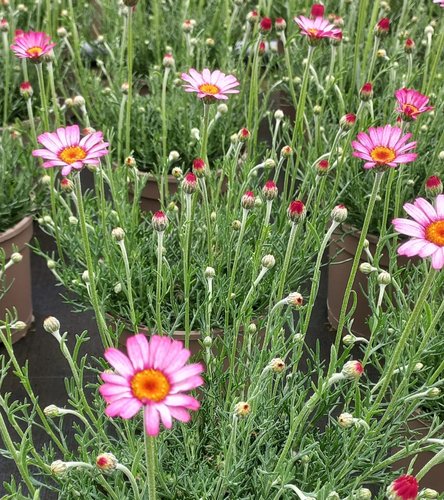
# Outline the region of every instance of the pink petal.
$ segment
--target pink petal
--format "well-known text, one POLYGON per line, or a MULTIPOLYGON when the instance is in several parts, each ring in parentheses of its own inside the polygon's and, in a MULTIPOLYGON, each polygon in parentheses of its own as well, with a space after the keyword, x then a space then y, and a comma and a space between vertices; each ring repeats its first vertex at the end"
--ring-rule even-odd
POLYGON ((183 381, 190 377, 201 374, 204 370, 202 365, 199 363, 188 365, 171 374, 170 377, 171 382, 175 384, 183 381))
POLYGON ((172 428, 172 417, 171 413, 169 409, 166 405, 161 403, 156 403, 156 408, 159 413, 162 423, 163 424, 165 428, 170 429, 172 428))
POLYGON ((146 405, 144 409, 144 422, 146 433, 150 436, 157 436, 159 433, 160 420, 158 412, 154 405, 146 405))
POLYGON ((135 398, 124 398, 115 401, 108 405, 106 409, 105 410, 106 415, 110 416, 108 417, 113 417, 120 416, 122 411, 124 411, 127 405, 131 403, 131 401, 135 398))
POLYGON ((427 215, 424 212, 414 205, 410 203, 405 203, 403 207, 406 212, 416 221, 422 225, 427 226, 431 221, 427 215))
POLYGON ((173 384, 173 385, 171 389, 171 394, 176 394, 183 391, 188 391, 203 385, 204 382, 201 376, 197 375, 190 378, 188 378, 181 382, 173 384))
POLYGON ((444 266, 444 248, 438 248, 434 254, 432 256, 432 266, 435 270, 439 270, 443 268, 444 266))
POLYGON ((124 377, 129 378, 134 375, 134 369, 132 364, 130 360, 120 351, 114 348, 107 348, 104 354, 105 359, 113 366, 118 373, 124 377))
POLYGON ((402 244, 398 249, 398 254, 400 255, 404 255, 408 257, 411 257, 415 255, 419 255, 420 250, 428 243, 422 239, 412 239, 402 244))
POLYGON ((392 222, 394 226, 396 231, 403 234, 419 238, 424 238, 424 229, 421 225, 414 221, 407 219, 398 218, 393 220, 392 222))
POLYGON ((181 406, 191 410, 195 410, 199 409, 200 405, 199 401, 192 397, 184 394, 172 394, 167 396, 163 403, 168 406, 174 406, 176 407, 181 406))
POLYGON ((428 201, 423 198, 418 198, 414 201, 414 205, 420 209, 428 216, 431 221, 436 220, 437 216, 435 209, 428 201))
POLYGON ((141 371, 148 367, 149 349, 148 342, 144 334, 138 334, 128 338, 126 344, 128 356, 133 366, 135 371, 141 371))
POLYGON ((141 408, 142 407, 142 403, 138 400, 136 398, 132 398, 127 404, 125 408, 121 411, 120 416, 120 417, 125 419, 129 419, 135 416, 141 408))
POLYGON ((170 412, 173 418, 186 423, 190 421, 191 417, 187 410, 181 407, 169 407, 170 412))
POLYGON ((113 373, 108 373, 104 372, 100 374, 100 376, 103 381, 111 384, 124 386, 128 387, 128 380, 123 377, 120 375, 113 373))
POLYGON ((435 208, 437 213, 437 217, 440 218, 444 218, 444 194, 441 194, 437 196, 435 200, 435 208))

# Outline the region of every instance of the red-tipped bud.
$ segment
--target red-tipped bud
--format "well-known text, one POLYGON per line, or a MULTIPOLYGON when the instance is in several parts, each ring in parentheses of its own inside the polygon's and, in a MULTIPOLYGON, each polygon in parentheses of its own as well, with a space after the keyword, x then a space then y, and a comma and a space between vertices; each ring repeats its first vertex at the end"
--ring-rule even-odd
POLYGON ((2 18, 0 21, 0 31, 3 32, 7 32, 9 29, 9 24, 7 20, 8 19, 2 18))
POLYGON ((241 207, 248 210, 253 208, 255 204, 255 197, 253 192, 252 191, 248 191, 242 196, 241 201, 241 207))
POLYGON ((336 46, 341 44, 343 38, 343 34, 341 30, 340 32, 335 33, 330 39, 330 44, 336 46))
POLYGON ((390 28, 390 24, 391 22, 389 18, 383 18, 378 21, 378 22, 375 27, 375 34, 378 36, 384 36, 388 35, 390 28))
POLYGON ((258 51, 259 55, 263 55, 266 51, 266 43, 262 40, 261 42, 260 40, 258 47, 258 51))
POLYGON ((341 372, 344 377, 348 379, 359 379, 362 375, 364 371, 363 364, 359 361, 352 360, 354 361, 349 361, 346 363, 344 365, 341 372))
POLYGON ((333 22, 334 26, 339 27, 337 28, 342 28, 344 25, 344 21, 342 17, 340 16, 335 15, 332 22, 333 22))
POLYGON ((74 188, 74 185, 72 181, 66 177, 63 177, 60 181, 60 185, 61 189, 65 192, 72 192, 74 188))
POLYGON ((362 86, 362 87, 360 91, 360 97, 362 101, 368 101, 372 99, 373 97, 373 87, 372 83, 368 82, 362 86))
POLYGON ((172 54, 168 53, 164 55, 163 60, 163 66, 166 68, 171 68, 175 66, 175 60, 172 54))
POLYGON ((348 214, 348 211, 344 204, 340 204, 336 206, 332 209, 331 215, 331 219, 336 222, 340 223, 344 222, 347 218, 348 214))
POLYGON ((275 23, 274 24, 276 31, 281 32, 279 31, 284 31, 286 28, 287 24, 284 18, 280 18, 280 17, 275 19, 275 23))
POLYGON ((195 174, 191 172, 188 172, 184 177, 181 184, 183 191, 187 194, 191 194, 195 192, 197 188, 197 179, 195 174))
POLYGON ((193 160, 193 165, 192 169, 194 174, 198 177, 202 177, 206 174, 207 168, 205 161, 201 158, 195 158, 197 159, 193 160))
POLYGON ((405 41, 404 48, 405 53, 409 54, 413 52, 415 48, 415 43, 413 39, 409 38, 405 41))
POLYGON ((16 29, 14 34, 15 38, 16 39, 20 38, 24 35, 24 31, 20 29, 16 29))
POLYGON ((249 130, 246 128, 241 128, 238 133, 238 140, 241 142, 245 142, 249 140, 251 135, 249 130))
POLYGON ((304 219, 306 214, 306 208, 303 202, 299 200, 295 200, 290 203, 290 204, 287 210, 287 215, 291 222, 296 222, 304 219))
POLYGON ((283 146, 281 150, 281 156, 285 158, 289 158, 293 153, 293 148, 292 150, 291 146, 285 145, 287 146, 283 146))
POLYGON ((387 490, 387 495, 390 500, 416 500, 418 496, 419 488, 418 481, 414 476, 408 475, 403 475, 398 478, 391 483, 387 490))
POLYGON ((326 159, 322 159, 324 160, 321 160, 317 163, 316 168, 318 175, 325 175, 328 173, 329 165, 329 161, 326 159))
POLYGON ((195 25, 195 21, 192 19, 185 19, 182 24, 182 28, 185 33, 191 33, 193 30, 195 25))
POLYGON ((342 129, 348 130, 350 129, 355 125, 356 121, 356 115, 352 113, 351 113, 344 115, 340 120, 340 125, 342 129))
POLYGON ((263 195, 266 200, 274 200, 278 195, 278 189, 274 181, 270 180, 265 183, 265 184, 262 190, 263 195))
POLYGON ((81 134, 84 136, 97 132, 96 131, 94 128, 90 127, 86 127, 82 129, 81 134))
POLYGON ((255 10, 253 10, 248 13, 246 17, 247 21, 251 24, 255 24, 259 19, 259 15, 257 11, 255 10))
POLYGON ((155 230, 159 232, 164 232, 168 224, 168 219, 166 215, 163 211, 158 211, 153 214, 152 221, 152 225, 155 230))
POLYGON ((273 24, 271 18, 267 17, 263 17, 260 22, 260 31, 264 34, 269 33, 272 29, 273 24))
POLYGON ((116 469, 118 462, 116 458, 113 454, 109 453, 103 453, 96 457, 96 466, 101 470, 107 471, 116 469))
POLYGON ((435 175, 428 178, 425 183, 425 188, 426 194, 430 196, 431 197, 435 197, 443 193, 443 185, 441 179, 437 176, 435 176, 435 175))
POLYGON ((29 99, 33 94, 33 89, 29 81, 26 81, 20 84, 20 93, 25 99, 29 99))
POLYGON ((324 16, 325 8, 322 4, 314 4, 311 8, 310 16, 313 18, 319 17, 323 17, 324 16))

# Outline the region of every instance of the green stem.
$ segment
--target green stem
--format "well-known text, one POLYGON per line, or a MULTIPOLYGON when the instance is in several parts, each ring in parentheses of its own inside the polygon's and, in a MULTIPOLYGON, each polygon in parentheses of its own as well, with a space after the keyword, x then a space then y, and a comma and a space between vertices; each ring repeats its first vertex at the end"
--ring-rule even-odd
POLYGON ((163 161, 167 164, 167 141, 168 129, 167 125, 166 104, 166 94, 168 79, 170 68, 166 67, 164 73, 162 85, 161 104, 162 131, 162 145, 163 161))
POLYGON ((202 130, 201 148, 200 155, 203 160, 208 168, 208 160, 207 151, 208 139, 209 119, 210 105, 205 103, 204 104, 204 110, 202 130))
POLYGON ((444 462, 444 449, 441 449, 434 457, 427 462, 424 466, 416 475, 416 480, 421 481, 424 477, 434 466, 444 462))
MULTIPOLYGON (((145 446, 146 456, 147 478, 148 500, 156 500, 157 495, 156 492, 156 445, 155 438, 146 434, 145 435, 145 446)), ((145 412, 147 411, 145 406, 145 412)))
POLYGON ((136 334, 138 327, 136 317, 133 297, 132 290, 132 286, 131 271, 127 252, 124 240, 119 240, 118 244, 121 251, 125 269, 126 277, 126 284, 128 303, 130 310, 130 314, 133 330, 136 334))
POLYGON ((128 7, 128 41, 127 54, 128 76, 128 91, 126 113, 126 131, 125 129, 126 134, 125 147, 126 155, 129 155, 131 151, 131 116, 132 106, 133 84, 133 62, 134 58, 133 51, 133 9, 130 7, 128 7))
POLYGON ((373 186, 364 221, 360 237, 350 273, 343 299, 341 309, 335 341, 336 352, 338 352, 344 326, 345 326, 346 315, 352 288, 356 275, 360 261, 361 254, 364 247, 364 243, 367 235, 377 195, 379 190, 383 173, 378 171, 375 175, 373 186))
POLYGON ((207 231, 208 260, 208 264, 211 266, 213 265, 213 261, 212 238, 212 225, 210 208, 207 188, 205 178, 200 178, 199 182, 203 196, 206 219, 207 231))
POLYGON ((298 225, 297 223, 292 223, 291 229, 289 237, 285 256, 284 261, 280 275, 280 280, 277 295, 276 295, 279 301, 281 299, 284 291, 285 285, 286 280, 290 263, 295 241, 298 225))
POLYGON ((185 198, 186 208, 185 231, 184 258, 184 284, 185 306, 185 346, 188 350, 191 332, 190 315, 190 277, 189 273, 190 257, 190 247, 192 223, 193 212, 192 207, 193 209, 192 196, 186 193, 185 198))
POLYGON ((47 69, 49 77, 50 86, 52 97, 55 120, 56 127, 60 125, 60 120, 59 109, 56 90, 55 85, 54 74, 53 63, 48 61, 47 65, 47 69))
POLYGON ((164 231, 157 231, 157 269, 156 292, 156 318, 158 333, 161 336, 163 332, 162 326, 161 311, 162 289, 162 273, 163 251, 163 241, 164 231))

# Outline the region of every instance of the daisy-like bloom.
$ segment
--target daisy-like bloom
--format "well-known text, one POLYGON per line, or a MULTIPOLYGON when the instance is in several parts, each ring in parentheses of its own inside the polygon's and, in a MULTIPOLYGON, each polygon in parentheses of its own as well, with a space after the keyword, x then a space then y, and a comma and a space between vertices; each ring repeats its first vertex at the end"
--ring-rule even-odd
POLYGON ((387 495, 390 500, 416 500, 418 496, 419 487, 417 479, 413 476, 409 475, 403 475, 398 478, 392 482, 387 491, 387 495))
POLYGON ((297 23, 301 30, 301 34, 308 37, 308 42, 312 45, 317 45, 323 38, 338 39, 342 36, 341 30, 336 27, 326 19, 320 16, 317 16, 311 19, 304 16, 300 16, 293 19, 297 23))
POLYGON ((398 248, 398 254, 410 257, 417 255, 422 258, 431 257, 433 268, 438 270, 444 268, 444 195, 440 194, 435 199, 435 207, 423 198, 417 198, 413 204, 408 203, 404 204, 404 209, 412 219, 397 218, 392 221, 396 232, 412 237, 412 238, 398 248))
POLYGON ((239 83, 233 75, 227 75, 218 70, 212 72, 206 68, 200 73, 193 68, 191 68, 188 73, 182 73, 181 78, 188 84, 183 87, 186 92, 195 92, 198 94, 198 98, 203 99, 206 103, 211 103, 217 100, 225 100, 229 98, 226 94, 232 94, 239 93, 238 87, 239 83))
POLYGON ((396 110, 401 116, 406 121, 416 120, 420 114, 433 110, 433 107, 427 106, 429 99, 428 97, 413 89, 401 88, 394 93, 398 103, 398 107, 396 110))
POLYGON ((416 153, 408 152, 416 147, 416 141, 411 142, 407 142, 413 134, 410 133, 403 135, 401 128, 388 125, 383 127, 369 128, 368 133, 360 132, 357 136, 357 140, 353 141, 352 145, 354 149, 353 156, 360 158, 366 161, 364 165, 365 169, 379 168, 396 167, 400 164, 404 164, 414 161, 417 157, 416 153))
POLYGON ((140 409, 144 408, 144 422, 146 433, 150 436, 158 436, 161 421, 165 428, 171 429, 173 418, 183 422, 190 422, 189 410, 197 410, 200 406, 199 401, 183 392, 199 387, 204 383, 200 374, 204 371, 200 363, 186 365, 191 354, 189 350, 184 348, 182 343, 165 336, 152 336, 149 341, 142 333, 127 338, 127 356, 115 348, 108 348, 105 352, 105 358, 113 366, 117 373, 102 373, 101 377, 105 383, 98 389, 108 405, 104 413, 110 417, 132 418, 140 409))
POLYGON ((62 167, 61 175, 66 176, 70 173, 72 169, 78 170, 82 169, 85 165, 99 165, 101 157, 109 153, 107 149, 109 144, 103 141, 103 136, 102 132, 94 132, 87 135, 80 139, 80 131, 78 125, 75 125, 64 128, 59 128, 54 132, 48 132, 41 134, 38 138, 38 142, 42 144, 46 149, 39 149, 32 152, 33 156, 41 157, 45 160, 43 164, 43 168, 62 167))
POLYGON ((29 59, 34 62, 40 62, 42 56, 50 52, 56 44, 51 42, 50 36, 43 32, 35 32, 31 31, 29 32, 24 32, 14 38, 14 42, 10 47, 17 57, 23 59, 29 59))
POLYGON ((444 0, 433 0, 433 2, 439 5, 444 8, 444 0))

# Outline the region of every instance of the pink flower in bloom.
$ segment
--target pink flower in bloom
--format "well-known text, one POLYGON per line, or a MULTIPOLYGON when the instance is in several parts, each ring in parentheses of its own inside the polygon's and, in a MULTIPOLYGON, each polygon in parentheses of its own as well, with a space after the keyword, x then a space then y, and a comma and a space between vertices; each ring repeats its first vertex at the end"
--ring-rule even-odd
POLYGON ((182 342, 166 337, 154 335, 150 338, 149 342, 143 334, 137 334, 127 339, 127 356, 115 348, 108 348, 105 352, 105 358, 113 366, 117 373, 102 373, 101 377, 105 383, 98 390, 108 405, 105 412, 109 417, 119 416, 124 419, 130 419, 144 406, 144 421, 146 433, 150 436, 157 436, 159 432, 160 420, 165 428, 171 429, 173 418, 183 422, 189 422, 191 417, 188 410, 197 410, 200 406, 199 401, 183 392, 199 387, 204 383, 200 374, 204 371, 200 363, 186 365, 191 354, 189 350, 184 348, 182 342))
POLYGON ((433 109, 433 107, 427 106, 429 99, 428 97, 413 89, 402 88, 396 91, 395 94, 399 107, 395 110, 402 115, 403 120, 416 120, 418 115, 433 109))
POLYGON ((404 209, 412 219, 397 218, 392 221, 396 232, 412 237, 412 238, 398 248, 398 254, 410 257, 417 255, 422 258, 432 257, 432 268, 441 270, 444 266, 444 195, 441 194, 436 197, 434 206, 423 198, 417 198, 413 204, 408 203, 404 204, 404 209))
POLYGON ((364 168, 369 169, 379 167, 395 167, 399 164, 403 164, 411 162, 417 158, 417 154, 408 152, 416 147, 416 141, 408 143, 407 142, 413 134, 410 133, 403 135, 401 128, 388 125, 383 127, 369 128, 368 133, 360 132, 357 136, 357 140, 353 141, 352 145, 354 149, 353 156, 360 158, 366 161, 364 168))
POLYGON ((181 78, 188 84, 184 86, 185 92, 196 92, 199 98, 206 100, 208 102, 212 102, 215 100, 224 100, 228 99, 227 94, 240 93, 235 87, 239 86, 239 83, 233 75, 226 75, 218 70, 211 72, 206 68, 200 73, 193 68, 190 68, 189 73, 182 73, 181 78))
POLYGON ((48 132, 41 134, 38 138, 38 142, 42 144, 46 149, 39 149, 32 152, 33 156, 41 157, 45 160, 43 164, 44 169, 58 166, 62 167, 61 175, 65 176, 69 174, 72 169, 79 170, 83 168, 86 164, 93 165, 98 165, 100 162, 99 158, 109 153, 107 149, 109 144, 103 141, 103 136, 102 132, 93 132, 80 139, 80 131, 78 125, 75 125, 64 128, 59 128, 53 133, 48 132))
POLYGON ((434 2, 435 3, 439 5, 444 8, 444 0, 433 0, 434 2))
POLYGON ((418 496, 419 487, 417 479, 413 476, 409 475, 403 475, 398 478, 392 482, 387 491, 388 498, 391 500, 416 500, 418 496))
POLYGON ((51 42, 50 38, 46 33, 40 32, 31 32, 24 32, 15 37, 14 42, 10 47, 17 57, 29 59, 33 61, 38 62, 42 56, 50 52, 56 44, 51 42))
POLYGON ((342 34, 341 30, 337 28, 326 19, 317 15, 313 20, 304 16, 300 16, 293 19, 297 23, 301 30, 301 34, 307 36, 311 42, 319 41, 324 38, 339 39, 342 34))

